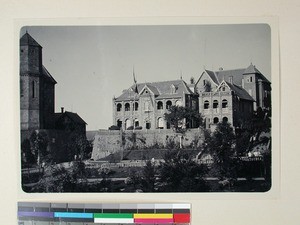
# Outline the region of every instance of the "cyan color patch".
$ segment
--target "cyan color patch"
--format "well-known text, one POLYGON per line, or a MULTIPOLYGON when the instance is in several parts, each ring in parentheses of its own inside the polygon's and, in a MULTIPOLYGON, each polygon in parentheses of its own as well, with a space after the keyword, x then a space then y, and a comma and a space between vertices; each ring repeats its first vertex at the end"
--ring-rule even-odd
POLYGON ((77 213, 61 212, 55 212, 54 215, 54 217, 61 218, 93 218, 93 213, 77 213))

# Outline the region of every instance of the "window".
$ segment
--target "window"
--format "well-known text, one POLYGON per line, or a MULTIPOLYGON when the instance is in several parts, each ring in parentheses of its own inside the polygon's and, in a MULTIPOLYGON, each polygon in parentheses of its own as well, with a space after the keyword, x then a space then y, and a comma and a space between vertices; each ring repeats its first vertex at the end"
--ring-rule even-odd
POLYGON ((182 101, 181 100, 177 100, 175 103, 176 106, 182 106, 182 101))
POLYGON ((157 104, 157 108, 158 110, 162 110, 163 108, 163 104, 160 100, 157 104))
POLYGON ((32 81, 32 98, 35 98, 36 96, 36 86, 35 81, 32 81))
POLYGON ((158 117, 157 124, 158 129, 163 129, 164 127, 164 122, 163 118, 160 117, 159 119, 158 117))
POLYGON ((207 82, 206 80, 203 80, 203 86, 205 86, 207 82))
POLYGON ((172 107, 172 102, 170 100, 166 102, 166 108, 169 109, 170 109, 171 105, 172 107))
POLYGON ((122 110, 122 105, 123 104, 119 103, 117 105, 117 110, 118 112, 122 110))
POLYGON ((151 127, 151 123, 150 122, 146 122, 146 129, 150 129, 151 127))
POLYGON ((251 79, 253 79, 251 75, 250 80, 250 82, 254 81, 251 79))
POLYGON ((204 102, 204 109, 208 109, 209 107, 209 101, 207 100, 205 101, 204 102))
POLYGON ((20 83, 20 94, 22 98, 24 95, 24 82, 21 78, 20 83))
POLYGON ((219 118, 217 117, 216 117, 213 119, 213 123, 216 124, 219 122, 219 118))
POLYGON ((134 127, 138 127, 139 126, 139 122, 138 119, 135 119, 134 122, 134 127))
POLYGON ((127 103, 125 105, 125 111, 130 111, 130 105, 131 104, 127 103))
POLYGON ((120 129, 122 126, 122 121, 120 120, 117 121, 117 125, 120 129))
POLYGON ((131 122, 132 121, 128 119, 126 120, 125 121, 125 129, 127 129, 132 126, 131 122))
POLYGON ((213 108, 218 108, 218 102, 219 101, 215 100, 213 102, 213 108))
POLYGON ((228 101, 225 99, 223 99, 222 102, 222 108, 227 108, 228 106, 228 101))
POLYGON ((225 91, 226 89, 224 85, 222 88, 222 91, 225 91))
POLYGON ((227 122, 226 123, 228 122, 228 118, 227 117, 223 117, 223 122, 227 122))
POLYGON ((170 129, 171 127, 170 123, 168 121, 166 124, 167 129, 170 129))
POLYGON ((149 101, 146 101, 144 104, 145 111, 150 111, 150 105, 149 101))
POLYGON ((134 104, 134 111, 138 111, 138 107, 139 105, 136 101, 134 104))

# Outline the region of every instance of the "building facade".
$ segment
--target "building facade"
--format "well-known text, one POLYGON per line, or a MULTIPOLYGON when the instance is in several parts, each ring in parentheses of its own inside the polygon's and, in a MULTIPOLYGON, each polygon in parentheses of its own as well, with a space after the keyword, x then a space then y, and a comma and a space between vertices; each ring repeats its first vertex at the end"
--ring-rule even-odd
POLYGON ((114 124, 123 130, 139 128, 140 129, 170 129, 170 124, 164 119, 164 115, 168 110, 171 105, 184 106, 198 109, 200 114, 204 117, 205 128, 214 128, 216 124, 222 121, 227 121, 235 127, 239 127, 246 120, 252 116, 253 112, 259 108, 266 109, 271 109, 271 84, 259 70, 252 64, 252 63, 246 68, 242 69, 211 71, 205 69, 195 83, 193 77, 190 84, 180 80, 135 84, 128 89, 124 90, 122 94, 118 97, 113 99, 113 116, 114 124))
POLYGON ((266 109, 271 109, 271 83, 257 70, 255 66, 251 64, 250 66, 244 69, 226 70, 221 69, 218 71, 213 71, 205 70, 201 75, 195 85, 194 91, 199 95, 199 111, 205 118, 205 124, 206 128, 214 127, 218 123, 221 121, 227 121, 235 127, 239 127, 246 120, 252 116, 254 110, 259 108, 266 109))
POLYGON ((42 47, 27 33, 25 33, 20 40, 20 109, 21 113, 20 117, 21 121, 21 130, 42 129, 47 129, 54 128, 54 100, 55 86, 56 82, 47 70, 42 64, 42 47))
POLYGON ((196 109, 197 107, 198 98, 196 94, 191 91, 186 83, 182 80, 175 80, 169 81, 147 83, 141 83, 135 84, 128 89, 123 91, 123 93, 118 97, 113 99, 113 110, 114 124, 125 130, 138 128, 139 129, 171 129, 170 124, 164 119, 164 115, 172 105, 191 107, 196 109))

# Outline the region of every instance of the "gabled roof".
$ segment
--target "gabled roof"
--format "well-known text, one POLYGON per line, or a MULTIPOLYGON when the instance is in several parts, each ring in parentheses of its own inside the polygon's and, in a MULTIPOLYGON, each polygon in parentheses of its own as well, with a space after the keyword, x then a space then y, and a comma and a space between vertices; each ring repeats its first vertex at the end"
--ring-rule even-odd
POLYGON ((252 74, 256 74, 258 78, 266 82, 270 83, 270 82, 252 63, 246 68, 237 69, 227 70, 223 70, 215 71, 214 73, 216 76, 218 81, 223 81, 221 80, 229 81, 229 77, 231 77, 233 78, 233 82, 235 85, 242 86, 242 83, 243 75, 252 74))
POLYGON ((158 99, 171 97, 180 97, 184 94, 193 94, 193 93, 188 87, 186 83, 182 80, 175 80, 171 81, 167 81, 146 83, 140 83, 132 85, 129 89, 126 90, 118 97, 114 99, 118 101, 127 100, 138 100, 142 90, 146 87, 148 87, 155 96, 158 99), (174 85, 176 89, 175 93, 171 93, 171 86, 174 85), (135 93, 136 88, 139 94, 135 93))
POLYGON ((224 81, 237 96, 242 99, 252 101, 254 102, 255 101, 249 94, 246 90, 241 87, 234 84, 232 84, 228 82, 224 81))
POLYGON ((66 111, 62 113, 55 113, 55 120, 56 122, 60 119, 65 116, 69 117, 74 123, 79 124, 86 124, 84 125, 88 124, 76 113, 71 112, 67 111, 66 111))
POLYGON ((209 70, 205 70, 205 71, 210 78, 211 78, 214 83, 218 85, 219 83, 219 81, 215 73, 215 72, 209 70))
POLYGON ((55 84, 57 83, 55 80, 44 66, 43 66, 42 70, 43 68, 43 73, 44 77, 45 77, 51 82, 55 84))
POLYGON ((20 42, 20 46, 24 46, 27 45, 41 47, 38 43, 39 42, 36 42, 27 32, 21 37, 20 42))
POLYGON ((230 70, 225 70, 215 71, 215 73, 219 81, 226 80, 224 81, 229 81, 229 77, 233 76, 232 77, 233 79, 233 83, 240 86, 242 85, 243 73, 246 70, 244 69, 234 69, 230 70))
POLYGON ((255 67, 256 66, 251 63, 249 66, 249 67, 246 68, 243 74, 243 75, 250 74, 255 74, 259 77, 258 78, 266 82, 270 83, 270 81, 255 67))

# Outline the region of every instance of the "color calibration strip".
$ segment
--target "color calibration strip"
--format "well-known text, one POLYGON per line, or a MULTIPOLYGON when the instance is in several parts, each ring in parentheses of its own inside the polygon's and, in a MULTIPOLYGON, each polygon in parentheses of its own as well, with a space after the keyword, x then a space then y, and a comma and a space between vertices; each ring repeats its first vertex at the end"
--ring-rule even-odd
POLYGON ((190 224, 190 204, 177 204, 179 203, 171 204, 85 204, 63 203, 44 203, 22 202, 18 202, 18 215, 19 221, 26 221, 30 220, 39 221, 55 221, 78 222, 82 222, 106 224, 190 224))

